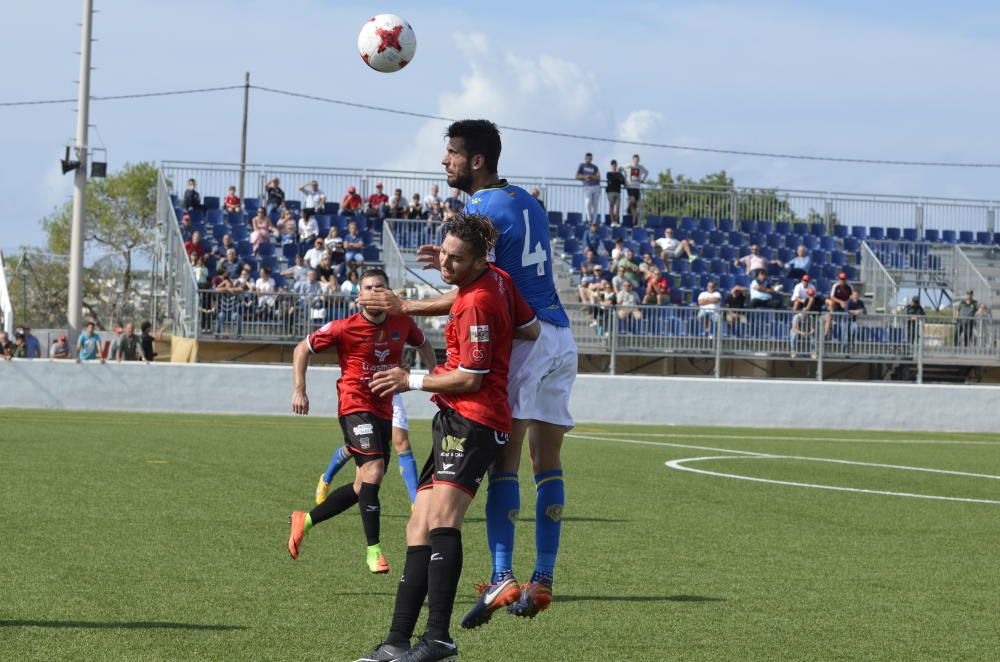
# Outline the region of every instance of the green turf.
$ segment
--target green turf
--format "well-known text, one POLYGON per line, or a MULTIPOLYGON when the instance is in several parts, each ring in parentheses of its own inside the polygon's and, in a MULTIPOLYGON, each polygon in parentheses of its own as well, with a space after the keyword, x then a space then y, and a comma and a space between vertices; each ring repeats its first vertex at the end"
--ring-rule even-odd
MULTIPOLYGON (((653 442, 649 445, 572 437, 565 448, 568 500, 554 607, 532 622, 500 614, 481 631, 454 631, 464 660, 979 660, 1000 658, 997 558, 1000 542, 1000 506, 825 491, 697 475, 666 468, 665 461, 728 453, 660 445, 664 443, 933 468, 1000 475, 1000 436, 664 428, 580 425, 576 435, 653 442)), ((404 547, 403 530, 409 510, 401 480, 392 472, 383 491, 383 537, 393 573, 371 577, 363 567, 365 543, 355 511, 313 529, 297 562, 285 550, 288 511, 309 506, 315 482, 340 438, 332 419, 253 418, 0 410, 0 660, 352 660, 381 639, 388 624, 404 547)), ((781 459, 733 459, 689 464, 692 468, 780 480, 1000 501, 1000 480, 781 459)), ((465 529, 465 565, 455 619, 473 603, 472 584, 489 576, 481 499, 476 499, 465 529)), ((531 573, 534 495, 525 489, 516 568, 523 579, 531 573)), ((412 435, 419 462, 429 447, 429 423, 415 420, 412 435)))

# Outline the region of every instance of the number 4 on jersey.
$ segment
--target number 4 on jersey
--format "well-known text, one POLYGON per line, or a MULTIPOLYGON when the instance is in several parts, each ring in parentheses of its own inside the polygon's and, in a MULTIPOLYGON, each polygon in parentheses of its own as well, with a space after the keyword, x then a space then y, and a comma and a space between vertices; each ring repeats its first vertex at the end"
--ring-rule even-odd
POLYGON ((539 241, 536 247, 532 251, 532 243, 529 219, 529 212, 526 208, 523 212, 525 227, 524 241, 522 255, 522 267, 527 267, 531 265, 537 265, 537 276, 545 276, 545 264, 547 260, 547 256, 541 241, 539 241))

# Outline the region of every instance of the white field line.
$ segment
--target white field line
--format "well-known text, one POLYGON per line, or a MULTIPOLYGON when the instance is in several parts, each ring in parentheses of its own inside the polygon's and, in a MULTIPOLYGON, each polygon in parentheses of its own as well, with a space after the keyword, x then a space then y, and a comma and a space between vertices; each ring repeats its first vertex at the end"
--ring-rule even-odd
POLYGON ((790 459, 870 466, 915 471, 988 478, 1000 480, 999 476, 923 468, 876 464, 819 458, 759 454, 750 456, 708 456, 667 461, 665 465, 669 468, 704 475, 777 485, 791 486, 834 491, 870 494, 933 500, 983 504, 1000 505, 1000 500, 944 496, 847 487, 778 480, 697 469, 683 465, 692 462, 719 460, 750 459, 790 459))
MULTIPOLYGON (((789 436, 750 435, 718 434, 650 433, 601 431, 593 434, 612 436, 620 436, 668 438, 705 439, 720 439, 766 441, 807 441, 853 443, 904 444, 954 445, 977 445, 1000 446, 1000 441, 974 440, 930 439, 885 439, 837 437, 789 436)), ((574 432, 567 436, 577 436, 574 432)))

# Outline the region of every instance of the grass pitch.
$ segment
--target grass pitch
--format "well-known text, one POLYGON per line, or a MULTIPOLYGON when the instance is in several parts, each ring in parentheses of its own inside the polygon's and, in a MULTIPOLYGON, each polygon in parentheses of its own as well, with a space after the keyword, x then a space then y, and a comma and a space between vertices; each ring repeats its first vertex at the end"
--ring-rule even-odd
MULTIPOLYGON (((498 613, 491 624, 473 632, 454 629, 463 660, 1000 660, 997 553, 1000 548, 1000 504, 936 500, 755 482, 676 470, 665 462, 696 457, 723 458, 685 463, 683 467, 768 480, 1000 502, 1000 437, 993 435, 782 431, 723 428, 666 428, 581 425, 566 443, 567 505, 554 606, 532 622, 498 613), (870 464, 937 469, 982 475, 919 472, 870 464), (839 459, 865 464, 843 464, 791 458, 839 459)), ((392 471, 383 486, 383 541, 393 571, 387 577, 367 574, 359 516, 352 511, 319 526, 308 535, 299 561, 291 561, 285 548, 288 511, 310 507, 314 484, 341 437, 334 419, 160 415, 0 410, 0 660, 354 660, 381 639, 387 629, 405 546, 403 532, 409 509, 401 479, 392 471)), ((489 576, 481 496, 472 506, 464 534, 466 554, 455 620, 473 603, 472 584, 489 576)), ((523 580, 531 573, 534 494, 526 468, 516 568, 523 580)), ((411 435, 420 464, 429 449, 429 422, 413 421, 411 435)))

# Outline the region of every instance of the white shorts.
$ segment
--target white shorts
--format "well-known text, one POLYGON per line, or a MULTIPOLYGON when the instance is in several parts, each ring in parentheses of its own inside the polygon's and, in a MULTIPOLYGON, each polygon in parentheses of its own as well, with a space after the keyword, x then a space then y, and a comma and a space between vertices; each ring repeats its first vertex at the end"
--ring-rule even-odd
POLYGON ((577 372, 578 361, 576 344, 570 329, 541 321, 541 334, 536 341, 514 340, 510 362, 508 378, 508 397, 514 419, 534 420, 570 428, 574 425, 569 409, 569 400, 577 372))
POLYGON ((406 408, 400 394, 397 393, 393 395, 392 401, 393 405, 392 423, 392 427, 408 431, 408 418, 406 408))

